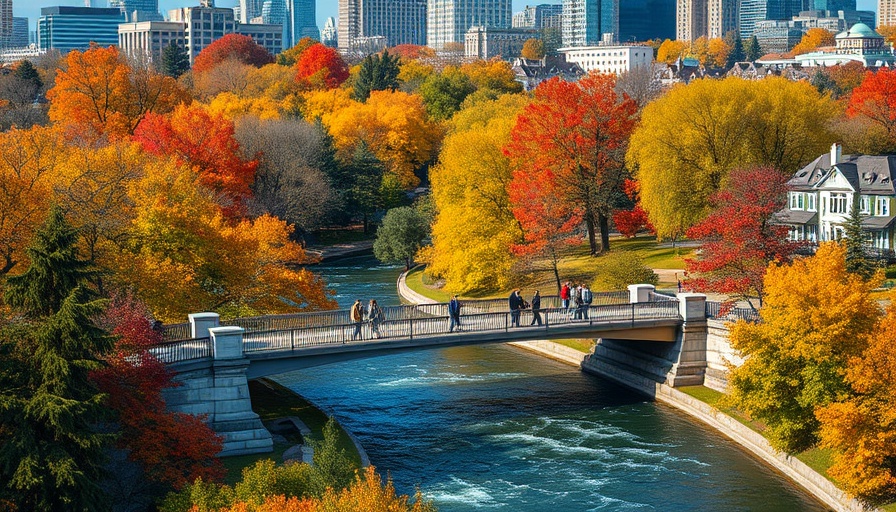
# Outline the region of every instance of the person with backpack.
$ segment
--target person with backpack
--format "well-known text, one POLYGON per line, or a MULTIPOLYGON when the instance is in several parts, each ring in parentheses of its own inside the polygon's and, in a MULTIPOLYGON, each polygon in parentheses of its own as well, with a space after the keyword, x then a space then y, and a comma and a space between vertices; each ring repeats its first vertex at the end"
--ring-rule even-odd
POLYGON ((589 319, 588 312, 593 300, 593 294, 586 284, 583 284, 581 294, 583 306, 582 309, 582 319, 589 319))
POLYGON ((368 312, 368 320, 370 323, 372 334, 378 339, 383 337, 380 331, 380 326, 384 320, 384 316, 382 311, 375 299, 371 299, 369 303, 368 312))
POLYGON ((362 332, 362 322, 364 318, 364 307, 361 300, 357 298, 350 311, 350 318, 354 325, 354 331, 351 338, 353 340, 359 338, 363 339, 362 332))
POLYGON ((456 327, 459 331, 461 330, 460 321, 460 317, 461 305, 458 299, 458 295, 454 295, 448 305, 449 321, 449 332, 453 332, 456 327))

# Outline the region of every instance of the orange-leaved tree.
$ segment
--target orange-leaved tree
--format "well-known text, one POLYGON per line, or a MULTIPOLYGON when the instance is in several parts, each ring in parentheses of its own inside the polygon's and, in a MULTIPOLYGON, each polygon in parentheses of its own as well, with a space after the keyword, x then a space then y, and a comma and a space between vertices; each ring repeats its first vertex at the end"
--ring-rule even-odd
POLYGON ((71 133, 83 136, 107 134, 114 137, 122 137, 132 133, 148 113, 168 113, 178 104, 189 101, 189 97, 174 79, 149 69, 132 69, 114 45, 106 48, 94 46, 83 52, 75 50, 68 53, 65 59, 65 69, 57 71, 54 87, 48 91, 47 96, 51 101, 49 114, 52 121, 70 128, 71 133))
POLYGON ((296 72, 295 79, 299 84, 309 88, 337 88, 349 78, 349 68, 337 51, 318 43, 307 48, 300 56, 295 67, 296 72))
POLYGON ((851 117, 861 116, 882 127, 886 132, 889 145, 896 145, 896 71, 888 68, 881 68, 875 72, 869 71, 865 73, 865 77, 861 85, 853 89, 847 108, 847 115, 851 117))
POLYGON ((251 194, 250 187, 254 180, 257 164, 255 160, 246 161, 239 155, 239 145, 234 136, 234 125, 228 118, 208 113, 202 106, 179 106, 170 116, 149 115, 135 133, 135 137, 149 153, 160 156, 170 156, 195 169, 200 178, 202 185, 219 194, 218 201, 227 215, 232 216, 242 213, 244 209, 244 202, 251 194))
POLYGON ((867 499, 879 501, 892 501, 896 496, 896 403, 893 399, 896 394, 896 352, 892 349, 896 341, 896 308, 891 304, 873 332, 867 336, 867 346, 861 356, 852 358, 843 370, 853 396, 816 410, 816 416, 821 424, 820 434, 821 446, 834 449, 833 464, 827 472, 852 493, 867 499))
POLYGON ((208 45, 194 58, 193 71, 197 73, 202 73, 210 70, 222 62, 229 60, 234 60, 251 66, 260 67, 274 62, 274 57, 263 47, 257 44, 251 37, 238 34, 227 34, 208 45))
POLYGON ((592 73, 574 84, 556 78, 542 83, 535 91, 535 99, 519 116, 510 141, 505 147, 504 152, 511 160, 515 169, 532 175, 537 179, 551 180, 559 198, 571 207, 581 209, 587 230, 591 253, 596 254, 609 250, 609 220, 616 199, 627 176, 624 159, 629 137, 634 129, 637 106, 630 98, 617 96, 614 76, 592 73), (599 230, 600 246, 596 236, 599 230))
POLYGON ((835 44, 834 33, 822 28, 809 28, 800 41, 792 50, 793 54, 798 55, 808 53, 824 46, 831 46, 835 44))
POLYGON ((105 328, 118 337, 114 350, 106 359, 107 366, 92 373, 91 377, 105 394, 107 405, 116 412, 121 429, 117 444, 128 451, 128 458, 140 464, 149 480, 178 488, 191 483, 197 478, 214 481, 224 477, 224 468, 217 456, 222 448, 222 441, 199 416, 168 411, 161 391, 174 386, 173 373, 151 353, 151 349, 162 342, 161 333, 152 329, 147 312, 141 304, 131 297, 123 295, 116 298, 104 314, 101 322, 105 328))

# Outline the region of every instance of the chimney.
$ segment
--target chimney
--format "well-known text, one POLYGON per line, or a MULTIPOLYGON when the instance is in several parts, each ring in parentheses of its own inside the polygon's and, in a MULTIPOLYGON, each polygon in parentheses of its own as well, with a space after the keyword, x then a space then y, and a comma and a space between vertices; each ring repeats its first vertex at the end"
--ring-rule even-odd
POLYGON ((834 143, 831 147, 830 153, 831 165, 832 167, 837 164, 841 161, 842 153, 842 146, 838 143, 834 143))

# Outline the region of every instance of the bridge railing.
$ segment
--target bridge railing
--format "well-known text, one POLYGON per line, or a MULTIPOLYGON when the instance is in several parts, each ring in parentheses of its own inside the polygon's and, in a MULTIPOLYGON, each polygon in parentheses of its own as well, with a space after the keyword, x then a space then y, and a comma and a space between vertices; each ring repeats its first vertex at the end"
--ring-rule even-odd
POLYGON ((212 347, 210 338, 187 339, 162 344, 149 349, 151 353, 162 362, 166 364, 197 359, 208 358, 212 356, 212 347))
POLYGON ((705 309, 707 318, 723 320, 735 321, 741 319, 750 322, 758 322, 760 319, 759 313, 755 309, 739 307, 728 307, 723 303, 715 301, 706 301, 705 309))
POLYGON ((163 339, 167 342, 172 342, 182 340, 187 340, 191 338, 191 323, 180 323, 178 324, 170 324, 162 326, 162 333, 163 339))
MULTIPOLYGON (((608 322, 621 322, 633 324, 639 320, 680 319, 678 305, 674 300, 648 303, 595 305, 585 308, 548 308, 540 310, 543 326, 530 328, 534 313, 530 310, 523 310, 520 315, 520 329, 528 328, 548 330, 562 326, 578 325, 582 326, 608 322)), ((356 329, 356 323, 347 323, 331 326, 303 327, 279 330, 244 332, 244 353, 252 353, 291 350, 326 345, 342 344, 357 341, 373 341, 375 337, 372 324, 366 322, 361 324, 361 334, 357 340, 352 339, 356 329)), ((416 339, 449 334, 449 319, 447 315, 431 315, 384 321, 379 326, 379 334, 385 338, 401 338, 416 339)), ((517 330, 512 324, 512 314, 508 311, 499 312, 462 314, 459 330, 463 332, 492 332, 517 330)))

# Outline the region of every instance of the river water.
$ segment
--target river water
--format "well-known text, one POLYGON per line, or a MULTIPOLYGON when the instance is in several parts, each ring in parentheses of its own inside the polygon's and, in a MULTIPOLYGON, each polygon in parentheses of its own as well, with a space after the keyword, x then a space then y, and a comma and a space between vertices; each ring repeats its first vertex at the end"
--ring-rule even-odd
MULTIPOLYGON (((775 472, 749 456, 719 434, 675 410, 604 379, 585 374, 574 368, 500 344, 421 351, 308 369, 277 376, 277 380, 321 406, 358 437, 378 471, 392 477, 399 493, 413 493, 416 485, 444 512, 492 510, 521 512, 618 510, 659 511, 818 511, 826 509, 775 472)), ((334 284, 341 307, 347 307, 356 299, 376 298, 385 305, 398 303, 394 283, 400 268, 380 265, 371 258, 356 258, 314 268, 334 284)))

